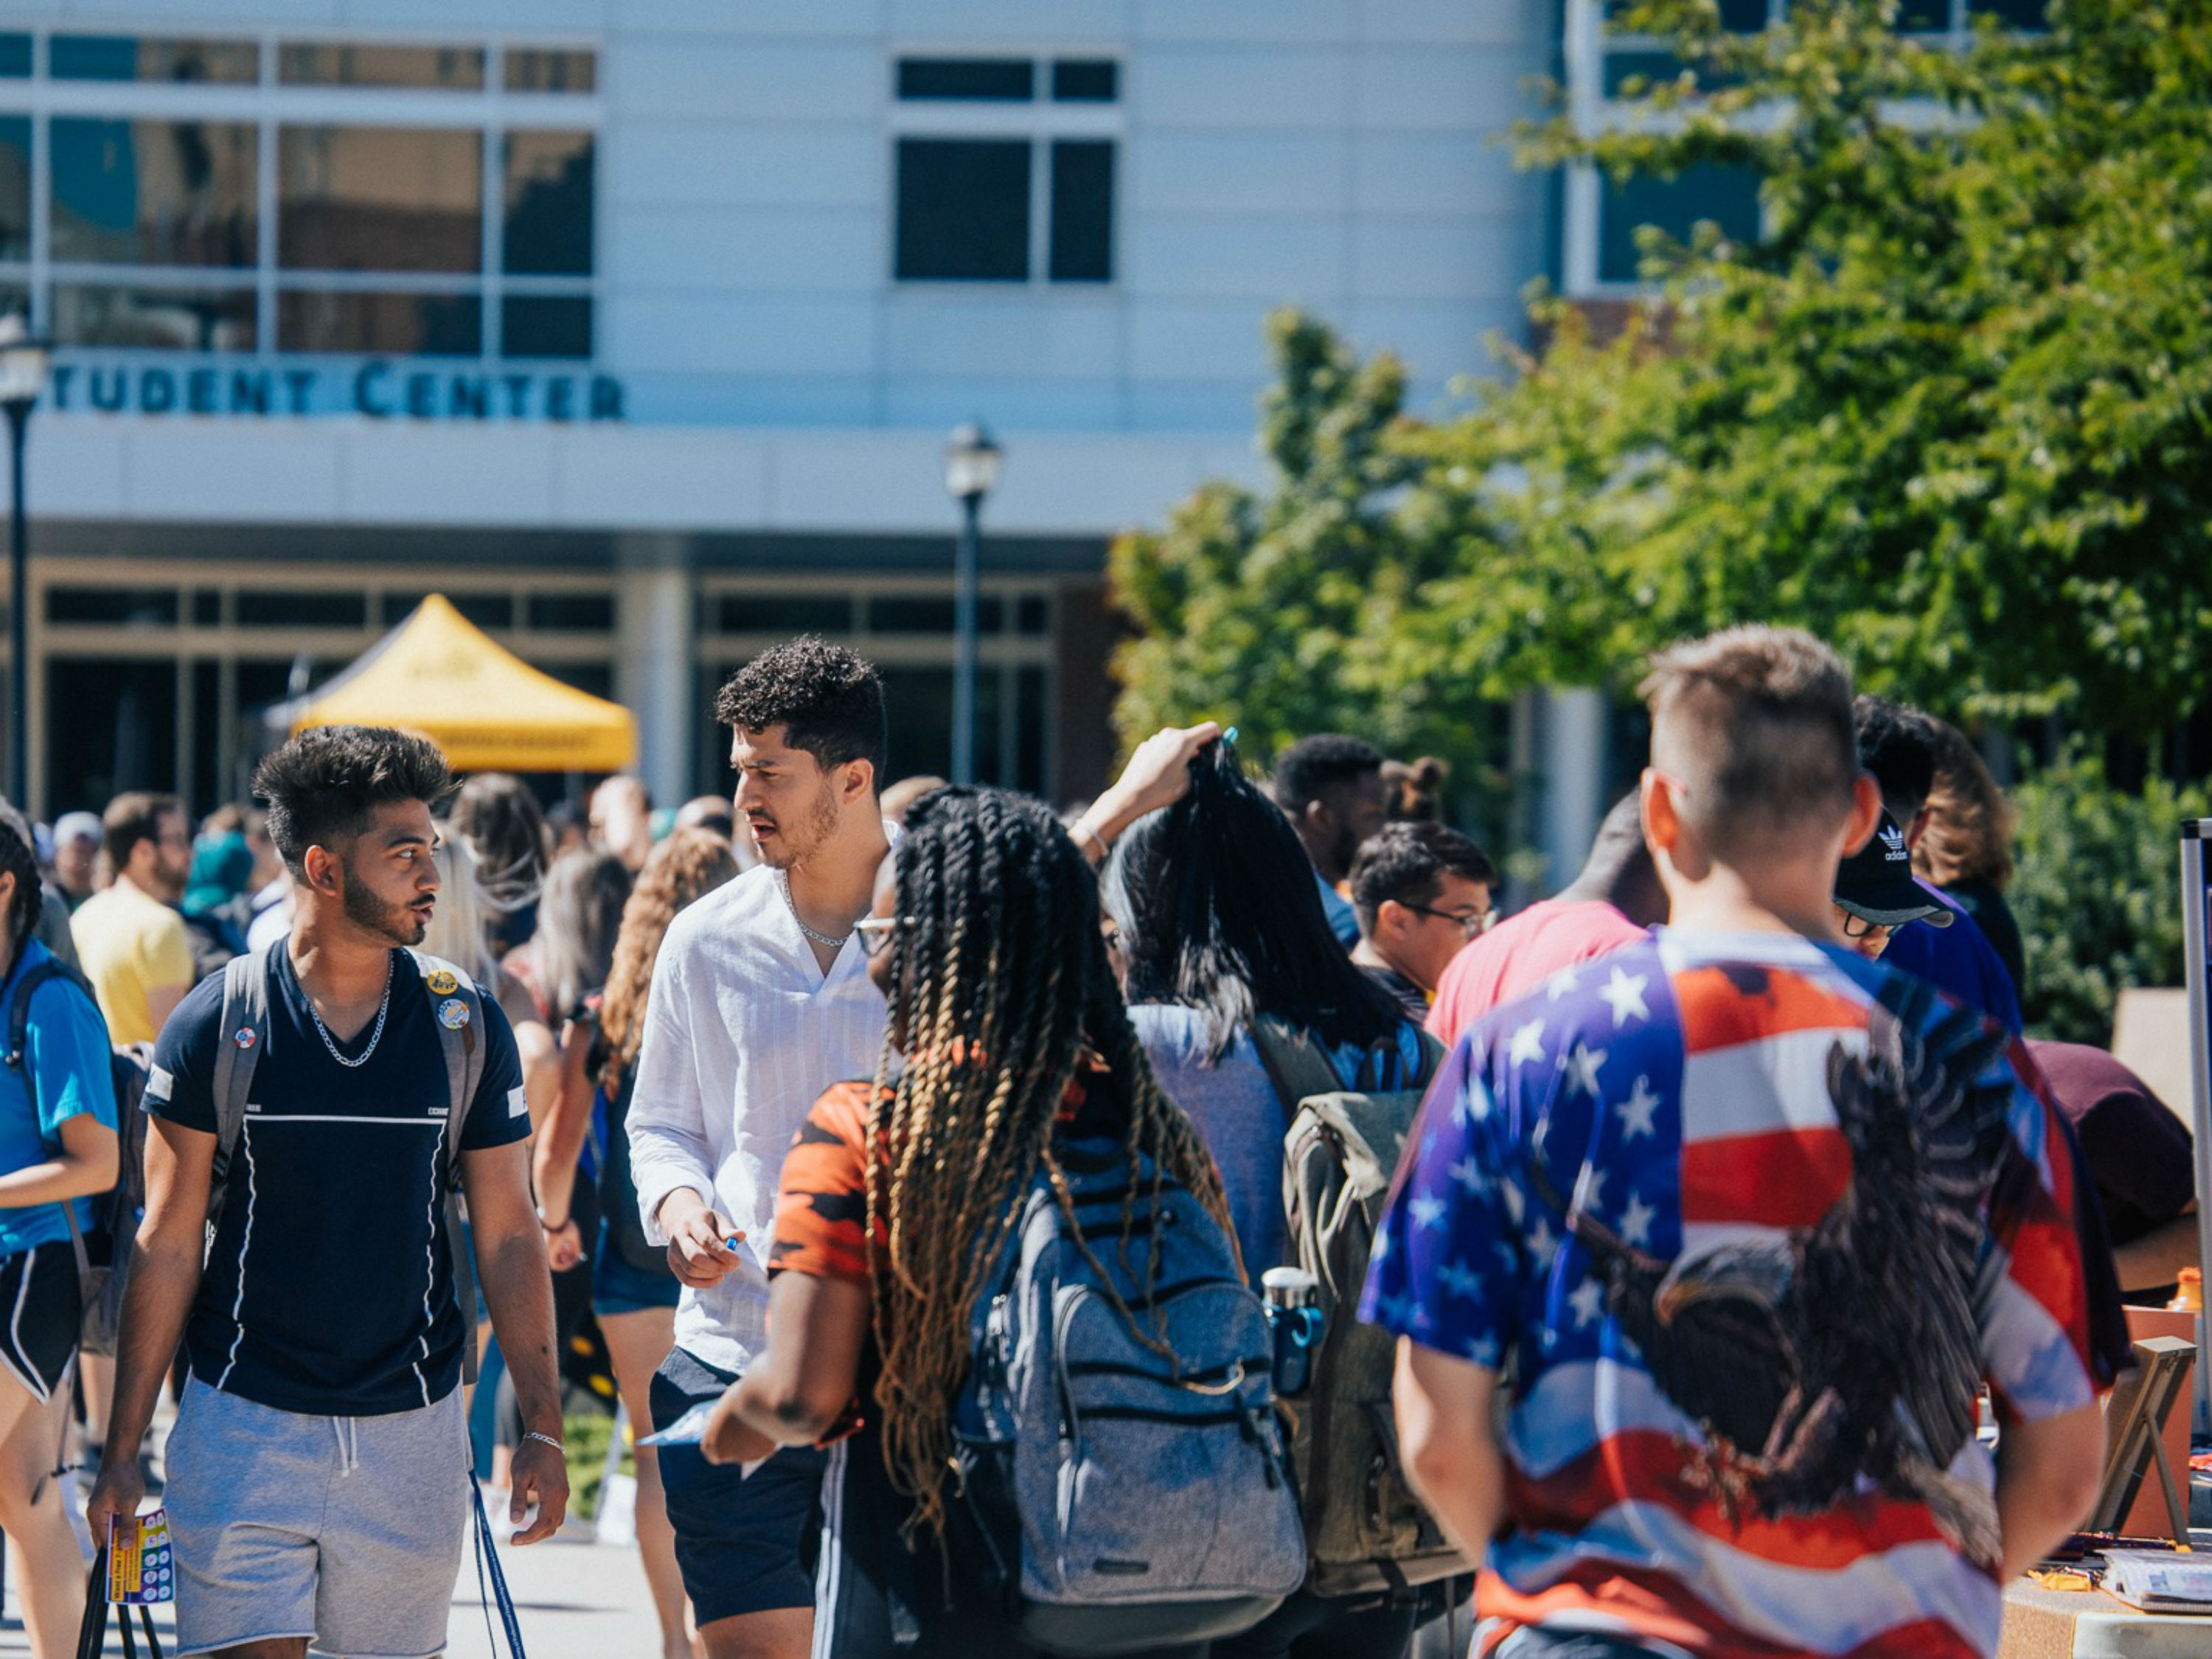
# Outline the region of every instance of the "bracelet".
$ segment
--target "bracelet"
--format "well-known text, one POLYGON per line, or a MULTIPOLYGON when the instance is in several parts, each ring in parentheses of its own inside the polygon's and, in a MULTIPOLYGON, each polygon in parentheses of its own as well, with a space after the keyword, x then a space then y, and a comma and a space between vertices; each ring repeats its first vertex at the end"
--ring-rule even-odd
POLYGON ((1110 854, 1110 846, 1097 829, 1087 824, 1078 824, 1082 835, 1089 839, 1097 850, 1097 861, 1102 865, 1110 854))
POLYGON ((565 1446, 562 1441, 557 1437, 538 1431, 526 1431, 523 1437, 526 1440, 536 1441, 551 1447, 565 1457, 565 1446))
POLYGON ((538 1218, 540 1221, 543 1231, 550 1233, 557 1233, 569 1225, 574 1219, 573 1214, 558 1223, 552 1222, 548 1217, 544 1208, 540 1206, 538 1211, 538 1218))

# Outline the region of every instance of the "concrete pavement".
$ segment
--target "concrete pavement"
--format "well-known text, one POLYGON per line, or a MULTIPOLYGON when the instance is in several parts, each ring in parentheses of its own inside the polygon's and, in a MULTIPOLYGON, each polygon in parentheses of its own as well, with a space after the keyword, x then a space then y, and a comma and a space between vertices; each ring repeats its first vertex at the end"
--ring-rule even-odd
MULTIPOLYGON (((520 1550, 501 1545, 500 1553, 518 1609, 527 1659, 659 1659, 659 1633, 635 1547, 597 1544, 586 1537, 560 1537, 520 1550)), ((452 1659, 506 1659, 503 1632, 495 1650, 487 1632, 485 1607, 479 1597, 473 1546, 470 1547, 454 1592, 449 1637, 452 1659)), ((0 1628, 0 1659, 28 1659, 30 1651, 11 1585, 0 1628)), ((174 1639, 169 1607, 156 1609, 156 1626, 167 1651, 174 1639)), ((120 1642, 111 1626, 107 1651, 120 1655, 120 1642)), ((497 1613, 493 1612, 490 1628, 498 1632, 497 1613)))

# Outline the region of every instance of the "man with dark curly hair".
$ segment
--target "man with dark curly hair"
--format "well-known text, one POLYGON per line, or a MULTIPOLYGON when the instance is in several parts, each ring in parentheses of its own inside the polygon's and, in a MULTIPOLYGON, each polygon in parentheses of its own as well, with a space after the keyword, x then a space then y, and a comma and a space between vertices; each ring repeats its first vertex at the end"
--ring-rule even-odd
MULTIPOLYGON (((876 1072, 884 1036, 884 999, 869 978, 854 924, 871 908, 875 875, 890 847, 877 796, 887 746, 882 687, 873 666, 844 648, 810 635, 770 648, 722 687, 714 712, 732 731, 736 799, 763 863, 684 911, 670 926, 654 969, 627 1127, 643 1224, 685 1286, 675 1323, 676 1346, 652 1387, 655 1425, 664 1428, 697 1401, 716 1400, 764 1347, 768 1284, 763 1267, 782 1158, 812 1103, 836 1081, 876 1072)), ((786 1448, 751 1471, 708 1466, 695 1445, 663 1447, 660 1468, 679 1565, 709 1659, 802 1659, 811 1645, 815 1590, 799 1554, 820 1486, 823 1455, 812 1448, 786 1448)))

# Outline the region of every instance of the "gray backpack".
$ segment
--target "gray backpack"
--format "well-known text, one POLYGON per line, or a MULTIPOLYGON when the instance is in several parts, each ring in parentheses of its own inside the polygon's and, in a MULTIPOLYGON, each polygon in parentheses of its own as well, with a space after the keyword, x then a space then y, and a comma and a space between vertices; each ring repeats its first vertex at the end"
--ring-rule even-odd
POLYGON ((1154 1212, 1150 1166, 1139 1180, 1128 1249, 1121 1248, 1129 1164, 1118 1142, 1069 1145, 1061 1156, 1079 1228, 1073 1231, 1043 1171, 1024 1200, 1000 1270, 971 1316, 971 1364, 955 1406, 956 1462, 951 1510, 973 1524, 967 1539, 1017 1633, 1047 1653, 1105 1656, 1231 1635, 1258 1623, 1304 1580, 1306 1554, 1273 1400, 1271 1340, 1262 1305, 1244 1283, 1228 1237, 1192 1194, 1169 1182, 1154 1212), (1172 1358, 1140 1340, 1105 1292, 1109 1283, 1172 1358), (1143 1297, 1144 1264, 1157 1239, 1160 1252, 1151 1297, 1143 1297))
POLYGON ((1293 1449, 1312 1561, 1309 1589, 1331 1597, 1386 1590, 1395 1594, 1474 1569, 1413 1495, 1402 1469, 1391 1396, 1396 1343, 1389 1333, 1356 1319, 1374 1233, 1401 1152, 1442 1050, 1425 1037, 1423 1070, 1407 1079, 1394 1048, 1371 1050, 1348 1088, 1328 1054, 1304 1031, 1265 1017, 1253 1028, 1254 1041, 1288 1117, 1283 1187, 1288 1232, 1297 1266, 1316 1275, 1325 1326, 1308 1399, 1298 1401, 1293 1449))
MULTIPOLYGON (((464 1382, 477 1381, 476 1345, 473 1337, 477 1291, 472 1253, 469 1248, 460 1181, 461 1131, 483 1075, 485 1054, 478 1035, 484 1013, 481 994, 471 978, 456 966, 425 952, 408 951, 421 977, 423 994, 436 1006, 458 999, 465 1016, 456 1024, 437 1018, 448 1085, 444 1206, 455 1296, 471 1337, 462 1344, 464 1382)), ((218 1129, 210 1184, 207 1226, 210 1245, 226 1199, 228 1170, 244 1129, 253 1075, 269 1036, 269 951, 285 948, 281 942, 234 958, 225 967, 222 1009, 212 1091, 218 1129)))

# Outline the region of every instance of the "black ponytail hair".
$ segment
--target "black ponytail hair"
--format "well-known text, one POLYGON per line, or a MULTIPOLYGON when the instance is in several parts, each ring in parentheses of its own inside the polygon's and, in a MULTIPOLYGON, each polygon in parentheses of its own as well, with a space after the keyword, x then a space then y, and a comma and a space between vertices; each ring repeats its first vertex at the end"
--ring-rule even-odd
POLYGON ((1352 961, 1328 921, 1309 856, 1281 811, 1246 775, 1231 745, 1211 744, 1192 763, 1192 787, 1179 802, 1140 819, 1119 838, 1103 877, 1103 902, 1121 930, 1128 1000, 1190 1006, 1206 1017, 1215 1060, 1262 1013, 1304 1027, 1332 1045, 1370 1046, 1394 1039, 1403 1018, 1395 1000, 1352 961))
POLYGON ((0 872, 15 876, 14 901, 0 925, 6 928, 9 957, 11 962, 36 927, 43 905, 43 877, 38 861, 31 829, 18 810, 3 798, 0 798, 0 872))

